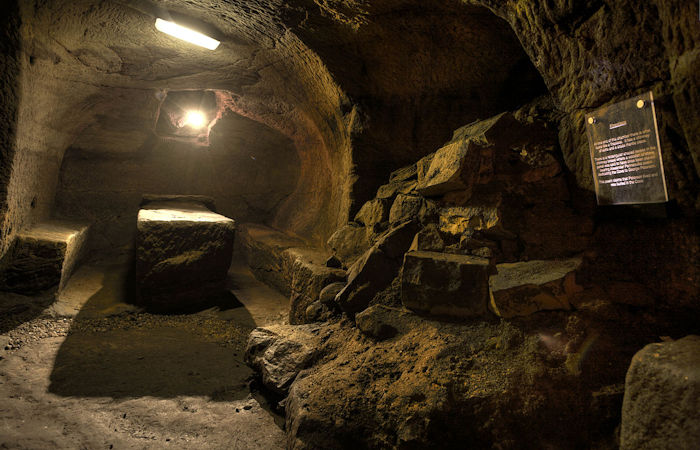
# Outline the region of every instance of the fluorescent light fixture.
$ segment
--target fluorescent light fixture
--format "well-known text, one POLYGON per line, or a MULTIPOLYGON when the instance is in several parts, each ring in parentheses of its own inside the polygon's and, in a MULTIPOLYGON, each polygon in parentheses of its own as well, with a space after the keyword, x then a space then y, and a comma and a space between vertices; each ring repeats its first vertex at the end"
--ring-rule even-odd
POLYGON ((179 25, 175 23, 157 18, 155 24, 156 29, 177 38, 184 40, 188 42, 211 50, 215 50, 221 42, 216 40, 198 32, 179 25))
POLYGON ((184 125, 189 126, 195 128, 201 128, 205 123, 205 118, 203 113, 199 111, 189 111, 186 113, 184 125))

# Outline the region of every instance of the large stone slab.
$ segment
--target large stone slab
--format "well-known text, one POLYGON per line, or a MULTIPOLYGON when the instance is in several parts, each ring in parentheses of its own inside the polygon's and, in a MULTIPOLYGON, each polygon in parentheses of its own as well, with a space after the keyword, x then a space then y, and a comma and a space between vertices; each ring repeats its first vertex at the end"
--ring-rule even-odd
POLYGON ((401 295, 403 306, 418 313, 441 317, 464 319, 482 317, 487 314, 489 263, 488 259, 471 256, 432 252, 417 251, 404 254, 401 284, 401 295))
POLYGON ((700 336, 692 335, 676 341, 650 344, 646 346, 634 356, 626 376, 621 425, 620 446, 621 450, 644 449, 700 449, 700 336))
POLYGON ((0 290, 24 294, 33 294, 54 287, 60 291, 64 287, 83 254, 89 228, 86 224, 57 220, 52 220, 36 224, 28 230, 18 233, 13 246, 6 257, 6 265, 3 269, 0 281, 0 290))
POLYGON ((512 126, 517 123, 511 114, 504 113, 486 120, 475 122, 460 128, 455 131, 451 140, 434 154, 430 160, 424 161, 419 165, 418 172, 419 185, 415 189, 423 195, 430 196, 441 195, 451 191, 466 191, 467 198, 474 185, 480 177, 482 161, 482 148, 490 147, 500 142, 511 142, 512 126), (429 161, 429 167, 425 170, 426 161, 429 161))
POLYGON ((562 260, 552 260, 496 264, 497 273, 489 278, 490 292, 490 308, 496 315, 506 318, 529 315, 539 311, 548 310, 563 310, 570 309, 569 297, 582 289, 576 284, 575 273, 582 263, 581 257, 562 260))
POLYGON ((136 255, 136 281, 140 301, 148 308, 155 311, 169 311, 191 307, 206 301, 211 296, 223 291, 225 278, 232 259, 235 228, 235 222, 231 219, 213 212, 202 203, 185 199, 148 203, 139 212, 137 222, 136 255))
POLYGON ((348 284, 336 295, 336 301, 342 310, 349 313, 354 313, 365 310, 375 295, 389 285, 396 276, 400 268, 400 262, 403 255, 408 249, 420 226, 415 222, 407 222, 390 230, 384 235, 351 266, 348 271, 348 284))
POLYGON ((151 204, 156 203, 161 204, 169 202, 182 203, 182 202, 203 204, 202 205, 212 212, 217 212, 214 199, 210 196, 191 194, 143 194, 139 209, 146 207, 151 204))
POLYGON ((335 300, 342 310, 348 313, 355 313, 364 310, 369 304, 375 295, 385 287, 389 285, 398 272, 399 266, 394 260, 390 258, 381 250, 374 245, 348 269, 348 283, 336 296, 335 300))

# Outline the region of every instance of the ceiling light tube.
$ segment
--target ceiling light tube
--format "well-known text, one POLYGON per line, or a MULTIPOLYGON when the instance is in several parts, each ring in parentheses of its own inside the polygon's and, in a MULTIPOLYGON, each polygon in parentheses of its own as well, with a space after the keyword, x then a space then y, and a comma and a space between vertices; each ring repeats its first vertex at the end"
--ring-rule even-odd
POLYGON ((203 34, 172 22, 157 18, 155 24, 156 29, 172 36, 188 42, 214 51, 218 46, 220 42, 203 34))

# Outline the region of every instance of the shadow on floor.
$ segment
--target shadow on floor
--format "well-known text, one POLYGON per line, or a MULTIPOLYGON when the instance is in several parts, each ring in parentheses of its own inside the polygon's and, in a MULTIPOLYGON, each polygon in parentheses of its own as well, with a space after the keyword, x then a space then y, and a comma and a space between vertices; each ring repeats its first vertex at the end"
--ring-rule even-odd
POLYGON ((6 292, 0 292, 0 334, 4 334, 16 328, 23 323, 28 322, 41 315, 46 308, 53 303, 55 299, 55 295, 53 291, 48 291, 37 295, 29 296, 6 292))
MULTIPOLYGON (((49 392, 65 396, 126 398, 148 396, 167 398, 182 396, 207 396, 216 401, 241 400, 249 395, 248 380, 252 373, 242 360, 247 336, 256 323, 233 293, 227 292, 207 303, 207 310, 185 314, 156 315, 142 312, 125 302, 130 292, 127 272, 123 266, 103 266, 98 289, 86 281, 84 289, 90 297, 80 307, 68 335, 57 353, 50 379, 49 392)), ((80 286, 72 294, 72 302, 78 302, 80 286)))

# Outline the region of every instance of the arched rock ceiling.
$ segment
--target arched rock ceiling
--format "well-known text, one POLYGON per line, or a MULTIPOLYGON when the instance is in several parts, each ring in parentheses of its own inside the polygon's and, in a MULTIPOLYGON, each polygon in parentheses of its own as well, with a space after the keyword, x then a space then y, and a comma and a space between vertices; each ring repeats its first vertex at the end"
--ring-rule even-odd
MULTIPOLYGON (((390 170, 433 150, 448 138, 452 129, 468 121, 488 116, 512 105, 514 96, 526 97, 534 72, 507 24, 484 8, 439 1, 332 2, 328 1, 119 0, 21 2, 23 20, 23 50, 26 57, 23 81, 25 115, 40 117, 42 124, 61 137, 46 145, 59 161, 64 150, 95 120, 121 120, 160 89, 216 89, 228 92, 228 108, 275 128, 291 138, 299 151, 302 171, 296 193, 279 209, 276 224, 316 240, 323 239, 368 197, 390 170), (169 14, 206 25, 223 44, 213 52, 185 44, 155 30, 153 23, 156 16, 169 14), (513 80, 522 79, 521 89, 506 91, 503 84, 519 87, 513 80), (124 88, 134 91, 124 96, 124 88)), ((126 133, 122 145, 138 145, 139 133, 126 133)), ((19 142, 36 132, 31 127, 18 135, 19 142)), ((80 142, 81 148, 90 146, 89 133, 80 142)), ((140 110, 135 116, 149 116, 140 110)))

